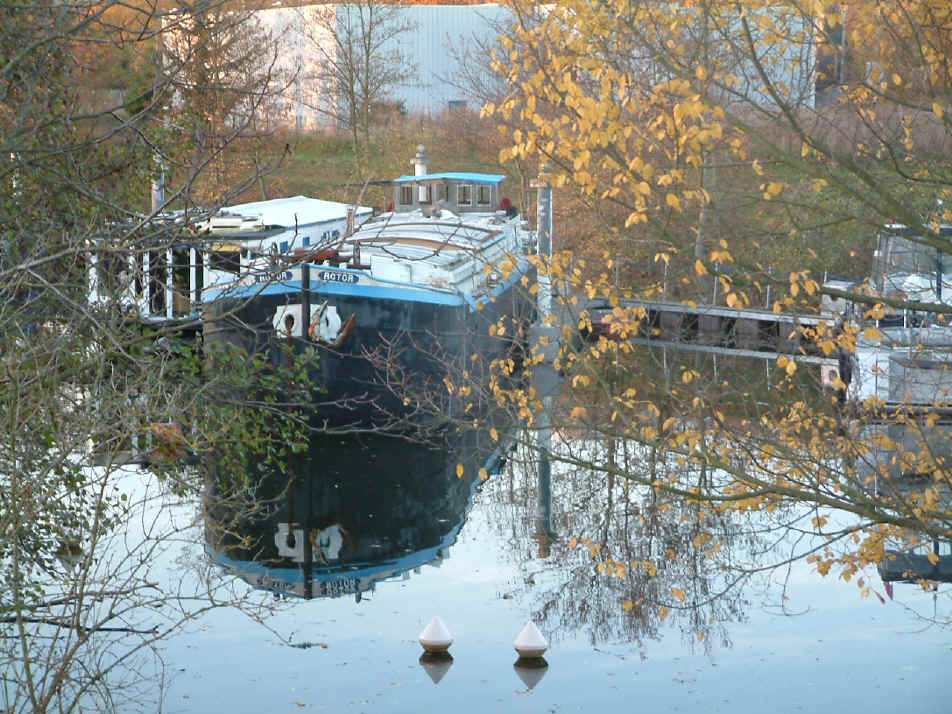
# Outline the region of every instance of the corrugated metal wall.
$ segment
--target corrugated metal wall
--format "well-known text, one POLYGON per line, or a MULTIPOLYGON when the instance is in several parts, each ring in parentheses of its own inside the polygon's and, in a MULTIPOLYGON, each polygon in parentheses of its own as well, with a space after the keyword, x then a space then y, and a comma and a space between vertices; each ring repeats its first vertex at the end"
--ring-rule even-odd
POLYGON ((499 33, 496 27, 511 22, 511 13, 507 7, 493 4, 480 5, 432 5, 406 6, 402 8, 405 17, 414 29, 400 37, 400 49, 414 68, 414 79, 409 85, 398 90, 396 98, 404 102, 410 113, 437 114, 449 108, 449 102, 465 101, 472 110, 480 108, 467 90, 462 63, 469 59, 471 70, 473 60, 488 67, 486 57, 473 57, 479 46, 491 47, 499 33))
MULTIPOLYGON (((395 37, 396 50, 405 58, 411 76, 405 85, 396 88, 389 99, 396 103, 403 103, 408 112, 416 114, 438 114, 451 107, 449 102, 464 102, 469 108, 478 110, 480 104, 463 88, 466 84, 461 63, 465 62, 471 71, 476 63, 463 59, 480 53, 478 48, 493 45, 498 34, 497 26, 506 23, 511 14, 507 7, 493 4, 462 6, 448 5, 398 6, 397 24, 407 24, 409 29, 395 37)), ((330 118, 313 109, 315 104, 326 105, 328 92, 316 87, 315 75, 319 74, 317 53, 309 50, 303 35, 313 31, 303 27, 309 14, 340 6, 315 5, 296 8, 274 8, 260 11, 257 15, 264 29, 270 33, 278 46, 278 77, 295 77, 283 92, 285 99, 279 121, 306 129, 330 123, 330 118)))

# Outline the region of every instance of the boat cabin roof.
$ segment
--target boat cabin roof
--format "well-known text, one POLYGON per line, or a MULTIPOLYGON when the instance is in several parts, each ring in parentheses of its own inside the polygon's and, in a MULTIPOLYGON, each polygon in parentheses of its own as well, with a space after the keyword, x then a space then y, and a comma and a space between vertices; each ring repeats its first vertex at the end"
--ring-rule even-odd
POLYGON ((404 175, 394 179, 394 183, 424 183, 450 181, 466 183, 497 185, 505 179, 507 175, 478 173, 472 172, 445 172, 441 173, 437 173, 418 175, 404 175))
MULTIPOLYGON (((225 232, 234 233, 279 227, 290 229, 340 220, 346 217, 349 204, 319 199, 299 195, 291 197, 239 204, 222 208, 218 213, 210 217, 208 223, 212 232, 225 232)), ((356 215, 360 216, 372 213, 372 208, 362 206, 357 209, 356 215)))

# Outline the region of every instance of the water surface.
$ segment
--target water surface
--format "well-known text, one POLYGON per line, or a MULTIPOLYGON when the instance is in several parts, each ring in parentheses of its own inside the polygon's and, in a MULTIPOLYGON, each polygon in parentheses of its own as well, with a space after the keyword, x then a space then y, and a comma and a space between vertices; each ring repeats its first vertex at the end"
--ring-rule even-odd
MULTIPOLYGON (((881 596, 861 597, 856 583, 818 575, 803 561, 738 580, 737 570, 782 553, 786 540, 744 524, 719 524, 736 535, 716 557, 699 559, 684 544, 689 535, 680 519, 653 516, 646 496, 594 476, 554 468, 551 538, 541 533, 536 516, 536 466, 516 452, 484 483, 473 477, 480 467, 494 468, 492 443, 443 445, 439 451, 395 448, 367 439, 359 446, 371 453, 323 456, 324 470, 314 468, 313 477, 351 495, 334 503, 335 519, 347 518, 353 547, 336 540, 336 560, 325 551, 308 576, 323 585, 311 590, 311 599, 260 589, 260 597, 277 606, 262 625, 231 609, 213 611, 161 645, 167 679, 163 712, 326 711, 330 712, 667 711, 793 712, 819 709, 865 713, 912 706, 917 712, 948 712, 952 689, 947 676, 952 654, 947 592, 924 592, 915 585, 896 583, 891 601, 874 571, 863 575, 881 596), (528 619, 533 619, 551 642, 547 667, 531 689, 514 668, 513 639, 528 619), (450 668, 429 672, 421 663, 417 634, 438 614, 455 637, 450 668), (667 563, 653 575, 632 569, 621 577, 601 572, 587 545, 572 544, 572 538, 603 538, 607 552, 633 560, 653 552, 667 563), (328 588, 329 572, 368 572, 371 538, 386 551, 381 576, 364 585, 328 588), (452 484, 458 463, 465 463, 466 498, 449 501, 441 497, 452 484), (391 522, 372 534, 367 513, 391 522), (672 601, 678 604, 661 620, 657 605, 672 601), (438 523, 424 525, 428 497, 438 523), (347 457, 359 467, 345 486, 347 457), (683 605, 669 594, 673 587, 687 593, 683 605), (374 461, 388 476, 372 477, 374 461), (408 507, 399 513, 393 493, 408 507), (428 495, 424 485, 443 484, 428 495)), ((277 509, 245 554, 264 553, 264 567, 302 583, 306 568, 268 545, 288 511, 277 509)), ((218 570, 247 589, 245 581, 264 586, 240 568, 241 557, 224 557, 219 547, 218 570)), ((196 527, 188 557, 205 557, 205 531, 196 527)), ((308 515, 317 531, 326 530, 326 513, 308 515)))

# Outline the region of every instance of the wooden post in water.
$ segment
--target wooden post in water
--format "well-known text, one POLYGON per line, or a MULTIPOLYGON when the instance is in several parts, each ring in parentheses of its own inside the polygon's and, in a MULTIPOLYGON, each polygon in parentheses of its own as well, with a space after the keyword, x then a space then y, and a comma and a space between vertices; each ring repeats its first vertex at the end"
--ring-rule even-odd
POLYGON ((538 456, 538 481, 536 511, 536 538, 539 548, 539 557, 548 557, 550 550, 550 546, 556 535, 552 525, 552 508, 551 463, 549 457, 552 433, 551 418, 552 396, 543 397, 544 408, 539 415, 539 424, 540 428, 538 434, 539 447, 538 456))
POLYGON ((309 340, 310 316, 310 268, 309 263, 305 260, 301 265, 301 338, 306 341, 309 340))
MULTIPOLYGON (((303 535, 302 554, 303 558, 302 569, 304 579, 303 598, 308 599, 313 598, 313 563, 314 559, 312 535, 318 538, 313 517, 313 502, 312 498, 313 482, 312 477, 306 470, 302 470, 302 474, 305 480, 302 485, 304 490, 302 528, 303 535)), ((290 455, 288 459, 296 459, 296 455, 290 455)), ((305 457, 299 461, 307 461, 308 457, 305 457)))

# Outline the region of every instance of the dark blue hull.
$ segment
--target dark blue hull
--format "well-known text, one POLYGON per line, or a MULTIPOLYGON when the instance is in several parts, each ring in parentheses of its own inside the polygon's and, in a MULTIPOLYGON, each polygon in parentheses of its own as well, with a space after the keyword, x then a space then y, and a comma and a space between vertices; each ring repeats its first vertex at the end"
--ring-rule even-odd
MULTIPOLYGON (((458 384, 463 373, 478 383, 487 376, 492 359, 519 355, 524 328, 534 317, 534 302, 518 281, 519 273, 478 303, 450 293, 429 294, 424 291, 362 288, 319 280, 308 293, 310 305, 333 304, 342 321, 353 317, 352 327, 336 346, 302 337, 296 329, 291 340, 295 354, 315 350, 319 358, 309 374, 315 388, 310 395, 311 422, 315 427, 397 429, 430 425, 458 416, 462 405, 447 389, 446 379, 458 384), (505 324, 504 335, 490 335, 490 325, 505 324)), ((220 343, 239 346, 247 351, 267 354, 270 361, 279 366, 287 363, 287 341, 276 332, 273 322, 277 309, 304 301, 300 284, 288 282, 254 293, 222 297, 206 308, 205 344, 210 347, 220 343)))

